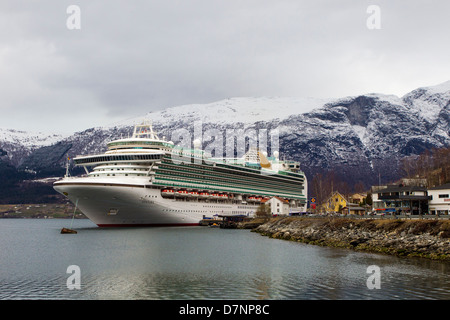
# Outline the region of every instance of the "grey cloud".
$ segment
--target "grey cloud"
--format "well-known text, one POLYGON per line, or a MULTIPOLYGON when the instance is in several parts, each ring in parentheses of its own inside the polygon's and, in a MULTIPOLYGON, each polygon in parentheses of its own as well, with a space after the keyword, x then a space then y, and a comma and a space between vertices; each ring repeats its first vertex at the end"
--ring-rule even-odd
POLYGON ((0 3, 0 111, 7 112, 9 117, 0 119, 0 127, 23 126, 59 130, 77 130, 107 123, 175 105, 208 102, 236 96, 263 96, 336 97, 373 92, 401 94, 420 86, 431 85, 448 80, 449 68, 447 33, 450 23, 446 17, 450 4, 445 1, 436 1, 431 5, 422 1, 377 1, 381 9, 382 30, 367 30, 366 25, 368 1, 229 0, 137 1, 9 1, 0 3), (66 25, 66 9, 71 3, 81 7, 81 30, 67 30, 66 25), (35 118, 47 123, 37 124, 35 118))

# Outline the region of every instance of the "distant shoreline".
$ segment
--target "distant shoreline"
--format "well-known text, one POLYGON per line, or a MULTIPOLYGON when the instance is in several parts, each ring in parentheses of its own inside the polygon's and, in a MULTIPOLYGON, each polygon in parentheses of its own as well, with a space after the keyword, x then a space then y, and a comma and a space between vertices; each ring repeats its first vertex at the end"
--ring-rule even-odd
POLYGON ((66 218, 87 219, 87 218, 78 208, 75 212, 75 206, 71 203, 43 203, 41 204, 4 204, 0 205, 0 219, 10 219, 14 218, 19 219, 25 219, 29 218, 40 219, 66 218))

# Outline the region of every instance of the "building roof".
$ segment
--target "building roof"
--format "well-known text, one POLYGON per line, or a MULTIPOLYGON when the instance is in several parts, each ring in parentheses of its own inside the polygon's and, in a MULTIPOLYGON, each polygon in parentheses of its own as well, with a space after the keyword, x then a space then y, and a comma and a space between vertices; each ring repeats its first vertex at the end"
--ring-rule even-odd
POLYGON ((345 208, 344 206, 344 210, 346 208, 350 210, 364 211, 365 209, 365 208, 358 206, 360 205, 352 204, 348 204, 345 208))
POLYGON ((347 201, 347 200, 342 194, 337 191, 335 191, 327 198, 329 199, 335 197, 337 195, 341 197, 343 199, 347 201))
POLYGON ((426 191, 428 190, 424 187, 417 186, 413 186, 393 185, 388 185, 386 188, 382 189, 376 191, 376 193, 385 193, 392 192, 411 191, 426 191))
POLYGON ((376 193, 380 190, 387 188, 387 185, 379 185, 377 186, 373 186, 371 187, 371 191, 372 193, 376 193))
POLYGON ((362 192, 360 193, 354 193, 351 195, 352 197, 355 196, 360 196, 364 197, 368 194, 362 192))
POLYGON ((280 201, 284 202, 285 203, 289 203, 289 201, 281 198, 277 196, 273 197, 277 199, 280 201))
POLYGON ((445 183, 447 184, 443 184, 443 185, 430 188, 428 189, 431 190, 437 190, 450 189, 450 183, 445 183))
POLYGON ((289 201, 284 199, 277 196, 275 196, 269 199, 263 199, 262 198, 261 203, 265 203, 274 198, 275 198, 280 201, 285 203, 289 204, 289 201))

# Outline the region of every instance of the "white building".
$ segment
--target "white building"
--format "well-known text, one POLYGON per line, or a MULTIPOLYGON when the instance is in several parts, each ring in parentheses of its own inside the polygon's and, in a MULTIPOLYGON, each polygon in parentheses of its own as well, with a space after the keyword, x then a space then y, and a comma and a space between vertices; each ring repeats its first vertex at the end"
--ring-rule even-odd
POLYGON ((428 212, 428 206, 429 198, 427 194, 427 190, 425 187, 415 186, 393 185, 388 185, 386 188, 377 190, 372 194, 373 198, 373 210, 381 213, 402 214, 413 215, 424 214, 428 212))
POLYGON ((429 202, 429 211, 431 214, 446 215, 450 214, 450 183, 428 189, 428 196, 430 197, 429 202))
POLYGON ((288 201, 281 198, 275 196, 266 201, 265 202, 266 206, 270 204, 271 212, 272 215, 289 215, 289 203, 288 201))

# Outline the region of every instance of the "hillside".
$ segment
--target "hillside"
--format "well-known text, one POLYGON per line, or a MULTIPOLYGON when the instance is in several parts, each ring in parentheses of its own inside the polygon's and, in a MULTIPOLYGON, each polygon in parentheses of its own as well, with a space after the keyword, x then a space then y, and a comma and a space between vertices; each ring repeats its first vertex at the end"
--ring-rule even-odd
POLYGON ((365 187, 382 182, 394 181, 403 175, 403 158, 419 155, 428 150, 450 146, 450 81, 436 86, 419 88, 401 97, 374 93, 337 99, 291 98, 287 97, 247 97, 227 99, 207 104, 184 105, 146 114, 141 117, 125 120, 107 127, 90 128, 67 137, 42 134, 38 136, 21 131, 13 132, 0 131, 0 147, 3 151, 0 163, 11 176, 14 170, 19 180, 24 173, 39 178, 62 175, 67 157, 105 151, 107 141, 131 135, 133 125, 145 119, 151 119, 160 136, 177 143, 181 143, 180 130, 189 133, 189 143, 203 135, 203 147, 212 149, 214 140, 210 133, 221 135, 223 148, 226 152, 227 137, 233 133, 239 136, 254 133, 266 136, 269 154, 276 144, 271 142, 269 134, 276 132, 279 137, 279 150, 282 157, 300 160, 302 168, 310 180, 315 174, 332 172, 337 178, 351 186, 362 183, 365 187))

